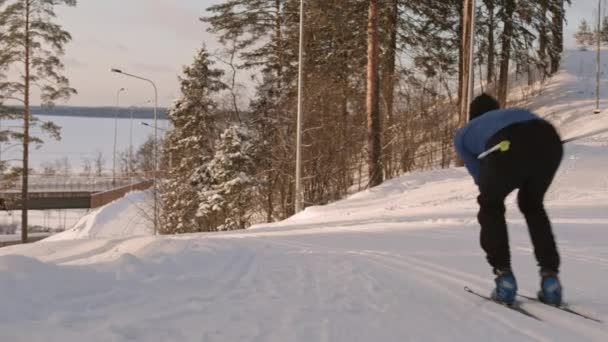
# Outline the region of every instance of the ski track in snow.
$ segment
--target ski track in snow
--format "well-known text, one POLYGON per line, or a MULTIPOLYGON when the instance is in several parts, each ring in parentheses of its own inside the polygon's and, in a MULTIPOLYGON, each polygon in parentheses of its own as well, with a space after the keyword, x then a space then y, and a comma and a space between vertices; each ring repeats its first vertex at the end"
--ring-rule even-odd
MULTIPOLYGON (((494 284, 491 278, 484 278, 475 274, 456 270, 431 262, 426 261, 419 257, 375 251, 360 250, 362 251, 345 251, 346 254, 359 256, 376 265, 398 274, 406 274, 417 273, 416 277, 408 276, 410 282, 414 279, 422 282, 424 287, 432 287, 445 296, 449 296, 454 300, 458 300, 460 305, 470 304, 470 299, 464 296, 456 290, 463 284, 472 284, 475 288, 488 289, 494 284)), ((563 327, 568 327, 571 331, 571 338, 581 340, 583 336, 589 340, 601 340, 607 338, 606 329, 598 328, 597 324, 588 324, 582 329, 578 320, 573 318, 571 314, 564 313, 548 307, 544 307, 539 303, 528 303, 524 305, 526 309, 538 314, 544 318, 548 317, 553 323, 558 322, 563 327)), ((551 340, 538 335, 531 330, 521 330, 520 326, 497 312, 492 312, 491 315, 505 325, 523 335, 516 339, 521 340, 524 336, 532 340, 545 341, 551 340)), ((283 245, 295 248, 300 248, 310 253, 314 250, 321 254, 323 250, 335 250, 331 247, 298 243, 291 241, 278 243, 283 245)), ((483 301, 482 304, 489 304, 494 309, 494 304, 483 301)), ((559 334, 559 338, 564 338, 564 331, 559 334)), ((513 316, 520 316, 514 312, 513 316)))
MULTIPOLYGON (((547 322, 537 322, 501 307, 472 297, 461 290, 465 285, 488 292, 493 282, 476 242, 476 230, 456 226, 446 227, 441 225, 423 230, 372 229, 343 232, 331 230, 323 234, 275 235, 271 234, 196 236, 187 239, 149 238, 146 244, 134 239, 115 240, 97 246, 96 254, 78 251, 70 258, 64 255, 57 258, 54 249, 69 249, 67 241, 45 243, 49 264, 39 263, 40 271, 25 272, 25 278, 35 291, 15 298, 30 298, 27 304, 43 309, 34 317, 16 315, 13 320, 0 319, 0 338, 15 341, 77 341, 83 336, 92 341, 158 340, 163 341, 405 341, 409 340, 502 341, 603 341, 608 335, 607 328, 537 304, 524 304, 525 308, 542 317, 547 322), (57 278, 50 284, 52 291, 34 285, 55 273, 57 278), (71 278, 84 279, 81 283, 69 283, 71 278), (63 273, 73 274, 63 284, 63 273), (120 249, 138 254, 119 254, 120 249), (97 284, 92 290, 89 281, 97 284)), ((528 293, 536 289, 532 258, 526 231, 515 227, 513 237, 514 263, 521 268, 520 288, 528 293)), ((608 310, 584 301, 574 307, 604 319, 608 310)), ((570 263, 589 265, 589 261, 563 257, 570 263)), ((0 280, 18 280, 4 274, 0 263, 0 280)), ((572 290, 571 300, 575 305, 580 297, 572 290)), ((24 304, 9 301, 5 306, 10 308, 24 304)), ((0 283, 0 288, 9 290, 5 283, 0 283)))

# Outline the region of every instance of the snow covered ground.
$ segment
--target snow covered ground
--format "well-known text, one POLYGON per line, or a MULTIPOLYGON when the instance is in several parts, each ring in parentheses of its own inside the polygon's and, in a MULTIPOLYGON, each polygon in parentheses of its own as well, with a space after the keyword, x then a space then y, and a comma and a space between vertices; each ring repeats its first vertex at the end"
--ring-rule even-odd
POLYGON ((150 207, 151 193, 142 191, 136 191, 128 194, 124 197, 101 208, 96 209, 91 213, 82 217, 72 228, 49 238, 45 241, 54 241, 93 238, 117 238, 131 236, 152 235, 151 224, 154 219, 148 215, 153 212, 150 207))
MULTIPOLYGON (((540 322, 463 292, 464 285, 487 294, 494 282, 479 245, 475 186, 462 168, 409 174, 334 204, 310 208, 284 222, 257 226, 242 232, 155 237, 115 235, 143 231, 123 229, 129 208, 118 202, 83 220, 75 230, 41 243, 0 249, 0 341, 412 341, 608 341, 608 325, 596 323, 532 302, 523 302, 523 307, 545 320, 540 322)), ((574 308, 608 322, 608 173, 608 140, 605 135, 567 146, 565 159, 555 183, 546 199, 563 259, 562 276, 567 302, 574 308)), ((592 95, 575 91, 577 83, 586 88, 586 73, 579 73, 578 59, 589 65, 586 53, 573 52, 567 56, 564 69, 532 105, 559 125, 564 137, 580 132, 582 123, 594 120, 588 128, 608 127, 608 113, 592 117, 592 95)), ((514 268, 522 294, 534 295, 540 283, 525 224, 511 196, 507 209, 514 268)))

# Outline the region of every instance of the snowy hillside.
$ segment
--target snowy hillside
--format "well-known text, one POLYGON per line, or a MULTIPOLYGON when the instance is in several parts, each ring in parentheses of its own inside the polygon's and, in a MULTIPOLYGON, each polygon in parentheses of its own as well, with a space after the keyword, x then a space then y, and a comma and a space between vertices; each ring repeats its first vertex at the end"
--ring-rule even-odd
MULTIPOLYGON (((463 168, 409 174, 328 206, 310 208, 284 222, 254 227, 246 231, 203 235, 110 237, 123 230, 124 221, 116 217, 89 217, 69 236, 30 245, 0 249, 0 341, 349 341, 608 341, 608 325, 590 321, 537 303, 523 301, 522 307, 542 318, 541 322, 463 292, 464 285, 487 294, 493 286, 493 277, 478 244, 476 188, 463 168)), ((606 135, 568 145, 564 162, 547 199, 563 261, 562 274, 566 302, 574 309, 608 322, 608 173, 608 139, 606 135)), ((608 113, 593 116, 594 101, 588 85, 591 52, 569 52, 562 71, 548 86, 543 95, 530 104, 559 125, 564 137, 608 126, 608 113)), ((525 223, 511 196, 508 208, 513 265, 522 293, 533 296, 539 287, 539 279, 525 223)))
MULTIPOLYGON (((602 68, 600 90, 600 108, 604 111, 599 115, 592 114, 596 106, 596 66, 597 50, 581 51, 567 51, 563 61, 563 69, 549 81, 544 88, 543 95, 539 98, 531 98, 526 105, 553 122, 560 130, 564 138, 570 137, 608 126, 608 67, 608 50, 603 49, 601 52, 602 68)), ((603 142, 607 141, 608 133, 587 140, 587 142, 598 141, 603 142)))

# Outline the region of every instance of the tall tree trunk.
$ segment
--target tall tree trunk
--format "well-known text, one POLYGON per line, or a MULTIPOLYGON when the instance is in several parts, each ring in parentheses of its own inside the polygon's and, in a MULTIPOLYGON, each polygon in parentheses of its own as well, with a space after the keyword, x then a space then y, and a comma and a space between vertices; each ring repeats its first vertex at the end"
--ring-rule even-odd
POLYGON ((282 87, 282 81, 284 58, 282 28, 281 0, 275 0, 275 9, 276 13, 275 24, 275 34, 278 63, 277 69, 278 87, 280 90, 282 87))
POLYGON ((499 79, 498 86, 498 99, 503 108, 507 103, 507 97, 509 78, 509 68, 511 45, 514 31, 513 16, 515 9, 515 0, 505 0, 504 17, 504 27, 502 41, 501 58, 499 79))
POLYGON ((494 82, 495 76, 495 39, 494 35, 495 25, 495 7, 494 0, 486 1, 486 6, 488 10, 489 14, 488 25, 488 50, 487 67, 487 71, 486 80, 488 87, 494 82))
POLYGON ((271 180, 267 186, 268 187, 267 192, 265 195, 266 203, 266 222, 268 223, 272 222, 274 209, 273 198, 273 193, 272 189, 274 188, 274 182, 272 181, 271 180))
POLYGON ((384 61, 382 82, 383 94, 385 109, 384 141, 388 143, 383 154, 384 158, 383 164, 385 169, 385 173, 387 177, 392 177, 394 172, 393 147, 393 136, 392 132, 394 121, 393 115, 395 80, 397 40, 398 10, 398 0, 390 0, 390 12, 388 16, 387 29, 389 40, 385 55, 384 61))
POLYGON ((538 51, 539 56, 542 75, 543 81, 548 73, 547 66, 547 51, 548 37, 547 26, 545 23, 547 15, 548 7, 547 0, 540 0, 541 8, 541 15, 543 19, 540 25, 539 32, 539 53, 538 51))
POLYGON ((460 104, 459 127, 465 126, 468 113, 469 102, 467 101, 469 92, 471 71, 470 68, 471 64, 470 61, 473 57, 470 53, 471 47, 472 12, 473 0, 464 0, 463 7, 461 38, 461 50, 462 50, 460 83, 461 83, 459 96, 460 100, 460 104))
MULTIPOLYGON (((469 79, 470 75, 470 58, 474 58, 470 54, 470 42, 472 23, 471 19, 472 13, 473 0, 464 0, 463 5, 460 9, 460 26, 459 35, 460 39, 459 50, 459 82, 458 103, 459 107, 457 128, 463 127, 466 123, 469 105, 467 100, 470 83, 469 79)), ((456 159, 456 166, 464 166, 464 162, 460 159, 456 159)))
POLYGON ((378 10, 377 6, 378 0, 369 0, 368 27, 368 54, 367 77, 367 95, 366 99, 368 130, 368 151, 369 187, 373 187, 381 184, 383 179, 381 157, 381 130, 379 104, 378 59, 378 10))
POLYGON ((31 5, 30 0, 25 1, 25 32, 24 36, 25 56, 25 75, 24 106, 24 125, 23 148, 23 159, 22 182, 22 211, 21 234, 23 243, 28 243, 28 218, 29 196, 28 190, 29 162, 29 135, 30 113, 30 57, 31 52, 30 35, 30 17, 31 5))
POLYGON ((458 36, 461 40, 461 42, 458 46, 458 111, 458 122, 459 128, 461 123, 462 109, 462 99, 463 101, 462 93, 462 89, 464 81, 464 48, 464 44, 462 40, 464 36, 464 6, 460 10, 460 25, 458 28, 458 36))
POLYGON ((468 7, 467 5, 469 0, 464 0, 465 2, 460 9, 460 19, 459 36, 460 40, 459 49, 459 66, 458 73, 459 77, 458 84, 458 106, 459 110, 458 121, 458 126, 461 127, 463 123, 462 112, 464 98, 463 96, 465 85, 465 69, 466 59, 465 38, 466 30, 467 18, 465 18, 467 11, 464 9, 468 7))
POLYGON ((347 81, 347 77, 345 74, 342 86, 341 103, 341 121, 342 119, 341 127, 342 125, 340 143, 343 149, 341 154, 342 162, 341 168, 343 174, 341 178, 343 182, 341 190, 343 194, 347 193, 349 185, 348 183, 349 175, 349 161, 351 157, 351 151, 349 142, 348 144, 349 134, 349 125, 348 96, 347 92, 348 86, 347 81))
POLYGON ((564 18, 564 0, 558 0, 558 5, 553 7, 553 11, 552 40, 552 48, 550 49, 551 59, 551 74, 555 73, 559 70, 561 55, 563 51, 563 40, 564 18))

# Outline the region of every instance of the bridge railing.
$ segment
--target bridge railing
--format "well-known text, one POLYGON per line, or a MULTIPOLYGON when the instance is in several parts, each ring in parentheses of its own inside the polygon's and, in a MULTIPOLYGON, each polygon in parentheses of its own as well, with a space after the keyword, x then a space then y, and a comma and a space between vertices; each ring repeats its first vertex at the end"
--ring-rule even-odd
MULTIPOLYGON (((102 176, 60 175, 30 175, 28 181, 28 188, 30 192, 51 192, 55 191, 59 192, 72 191, 97 192, 106 191, 127 186, 141 182, 144 178, 140 177, 118 177, 112 180, 112 177, 102 176)), ((0 181, 0 189, 5 192, 21 192, 21 177, 16 177, 10 181, 0 181)))

